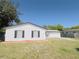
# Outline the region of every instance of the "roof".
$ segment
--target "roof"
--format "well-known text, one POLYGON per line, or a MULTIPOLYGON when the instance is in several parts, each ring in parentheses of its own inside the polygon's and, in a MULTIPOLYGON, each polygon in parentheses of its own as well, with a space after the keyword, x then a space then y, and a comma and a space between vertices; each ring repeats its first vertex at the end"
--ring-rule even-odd
POLYGON ((24 25, 29 24, 42 28, 45 29, 47 29, 43 27, 32 23, 31 22, 28 22, 20 24, 7 27, 3 28, 3 29, 7 29, 14 28, 15 27, 24 25))
POLYGON ((67 30, 62 30, 65 31, 79 31, 79 29, 69 29, 67 30))
POLYGON ((45 30, 48 31, 60 31, 58 30, 45 30))

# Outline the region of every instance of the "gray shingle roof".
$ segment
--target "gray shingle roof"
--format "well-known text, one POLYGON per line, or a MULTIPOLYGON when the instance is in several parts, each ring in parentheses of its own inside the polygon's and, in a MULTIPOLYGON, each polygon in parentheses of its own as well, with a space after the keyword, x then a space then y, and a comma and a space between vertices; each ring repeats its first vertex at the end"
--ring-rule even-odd
POLYGON ((25 24, 30 24, 44 29, 47 29, 43 27, 32 23, 30 22, 25 22, 27 23, 23 23, 16 25, 5 27, 2 29, 6 29, 13 28, 18 26, 27 25, 25 24))

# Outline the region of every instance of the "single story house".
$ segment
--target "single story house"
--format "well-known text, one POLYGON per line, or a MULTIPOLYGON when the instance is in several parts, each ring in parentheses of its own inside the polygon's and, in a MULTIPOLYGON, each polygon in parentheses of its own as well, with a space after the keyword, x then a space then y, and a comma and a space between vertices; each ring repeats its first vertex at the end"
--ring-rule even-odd
POLYGON ((61 31, 55 30, 48 30, 38 25, 28 22, 26 23, 17 25, 4 28, 5 30, 5 36, 3 37, 5 37, 4 41, 17 41, 30 40, 45 40, 49 38, 60 38, 61 37, 60 32, 61 31))
POLYGON ((65 37, 74 38, 79 38, 79 29, 71 29, 67 30, 63 30, 61 33, 61 37, 65 37))

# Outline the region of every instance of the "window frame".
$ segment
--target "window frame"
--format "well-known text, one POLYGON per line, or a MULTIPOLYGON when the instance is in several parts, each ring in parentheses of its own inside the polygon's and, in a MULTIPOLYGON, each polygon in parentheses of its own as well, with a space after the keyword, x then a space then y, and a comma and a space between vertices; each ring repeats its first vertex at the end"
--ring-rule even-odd
POLYGON ((21 38, 24 38, 25 36, 25 31, 23 30, 15 30, 14 33, 14 38, 19 38, 18 36, 18 31, 22 31, 21 36, 23 37, 19 37, 21 38))
POLYGON ((33 32, 37 32, 37 38, 40 38, 40 31, 38 30, 32 30, 31 33, 31 37, 34 38, 35 38, 35 33, 33 32))

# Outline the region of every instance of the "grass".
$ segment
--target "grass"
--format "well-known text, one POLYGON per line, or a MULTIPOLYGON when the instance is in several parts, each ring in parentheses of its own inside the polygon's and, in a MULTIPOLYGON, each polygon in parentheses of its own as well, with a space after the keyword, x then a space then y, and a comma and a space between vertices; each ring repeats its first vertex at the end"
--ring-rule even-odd
POLYGON ((17 42, 8 43, 4 42, 6 43, 0 43, 0 59, 79 59, 79 43, 78 39, 77 41, 63 40, 50 40, 46 41, 40 41, 26 42, 22 43, 24 42, 19 42, 15 43, 17 42))

